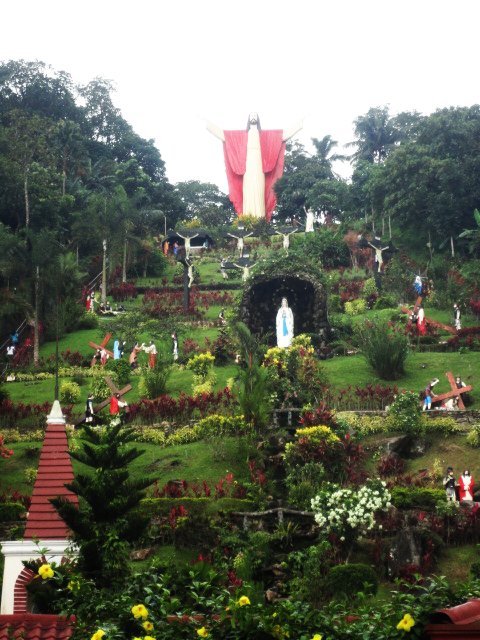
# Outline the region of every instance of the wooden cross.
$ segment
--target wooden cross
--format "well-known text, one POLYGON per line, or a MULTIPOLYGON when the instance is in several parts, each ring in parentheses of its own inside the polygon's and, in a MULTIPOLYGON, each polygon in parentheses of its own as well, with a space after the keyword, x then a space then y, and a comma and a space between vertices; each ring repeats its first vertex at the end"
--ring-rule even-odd
MULTIPOLYGON (((109 376, 105 377, 106 383, 112 391, 112 395, 117 394, 122 398, 126 393, 132 389, 132 385, 128 384, 121 389, 118 389, 109 376)), ((93 411, 95 415, 96 414, 108 405, 109 406, 111 398, 107 398, 94 407, 93 411)), ((85 421, 85 413, 83 416, 77 420, 74 424, 74 426, 77 426, 85 421)))
POLYGON ((436 395, 432 397, 432 404, 451 398, 458 397, 458 408, 465 411, 465 406, 461 394, 466 393, 473 390, 473 387, 470 385, 464 386, 466 387, 457 388, 454 376, 453 376, 452 372, 447 372, 446 375, 451 387, 451 391, 442 394, 436 395))
POLYGON ((107 333, 102 341, 99 345, 92 341, 88 343, 90 347, 94 348, 96 350, 98 349, 103 350, 103 348, 112 359, 113 357, 113 352, 107 349, 106 346, 108 343, 112 335, 111 333, 107 333))
MULTIPOLYGON (((425 317, 425 320, 427 324, 443 330, 448 333, 455 335, 457 334, 457 330, 452 327, 444 324, 435 320, 425 317)), ((410 315, 414 314, 416 315, 420 306, 423 298, 419 295, 415 304, 413 311, 406 307, 402 307, 402 312, 410 315)))

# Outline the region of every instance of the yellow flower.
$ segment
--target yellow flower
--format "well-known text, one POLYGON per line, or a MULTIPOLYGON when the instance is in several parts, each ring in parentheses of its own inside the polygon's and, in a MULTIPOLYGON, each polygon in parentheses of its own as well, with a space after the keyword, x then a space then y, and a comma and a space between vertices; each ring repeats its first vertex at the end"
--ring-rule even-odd
POLYGON ((208 637, 208 635, 209 635, 207 630, 204 626, 196 630, 198 636, 204 638, 208 637))
POLYGON ((146 635, 148 636, 144 636, 143 640, 157 640, 154 637, 150 636, 146 635))
POLYGON ((143 604, 139 604, 132 607, 131 611, 133 615, 136 619, 141 618, 146 619, 148 616, 148 611, 144 605, 143 604))
POLYGON ((397 629, 399 630, 403 630, 407 632, 409 632, 414 625, 415 625, 415 621, 413 617, 409 614, 407 613, 397 625, 397 629))
POLYGON ((322 640, 322 637, 324 637, 320 634, 314 634, 314 635, 311 640, 322 640))
POLYGON ((105 631, 101 629, 99 629, 91 636, 91 640, 101 640, 105 634, 105 631))
POLYGON ((153 623, 147 620, 142 624, 142 625, 145 630, 148 631, 152 631, 154 627, 153 623))
POLYGON ((40 575, 42 579, 46 580, 54 576, 54 572, 50 565, 51 564, 44 564, 39 567, 38 571, 38 575, 40 575))
POLYGON ((241 606, 250 605, 251 603, 248 597, 246 596, 241 596, 238 601, 238 605, 241 606))

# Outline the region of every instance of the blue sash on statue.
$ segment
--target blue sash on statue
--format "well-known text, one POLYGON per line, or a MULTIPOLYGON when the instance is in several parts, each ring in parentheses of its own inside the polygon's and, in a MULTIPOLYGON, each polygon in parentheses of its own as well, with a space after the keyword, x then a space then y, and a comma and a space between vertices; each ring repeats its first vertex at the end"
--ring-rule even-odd
POLYGON ((283 336, 287 336, 288 334, 288 330, 286 320, 286 316, 283 316, 283 336))

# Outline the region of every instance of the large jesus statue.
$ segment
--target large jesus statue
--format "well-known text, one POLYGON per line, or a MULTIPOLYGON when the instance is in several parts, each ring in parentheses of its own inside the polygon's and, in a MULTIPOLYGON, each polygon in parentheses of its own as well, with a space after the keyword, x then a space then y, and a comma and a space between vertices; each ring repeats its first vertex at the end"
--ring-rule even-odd
POLYGON ((225 131, 211 123, 207 123, 207 129, 223 142, 226 170, 229 187, 229 196, 238 215, 244 214, 266 219, 270 221, 276 202, 273 186, 283 173, 285 145, 286 141, 297 133, 302 127, 302 123, 297 124, 288 131, 274 130, 262 131, 257 113, 251 113, 248 118, 247 129, 239 131, 225 131))

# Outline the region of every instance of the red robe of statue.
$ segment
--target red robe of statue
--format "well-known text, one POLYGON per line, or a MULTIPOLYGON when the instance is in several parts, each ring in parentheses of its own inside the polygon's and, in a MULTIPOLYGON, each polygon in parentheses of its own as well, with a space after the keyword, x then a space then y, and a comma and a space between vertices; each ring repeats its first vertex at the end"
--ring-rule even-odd
MULTIPOLYGON (((229 197, 238 215, 243 213, 243 176, 246 170, 247 147, 248 133, 245 129, 240 131, 224 131, 224 154, 229 190, 229 197)), ((270 130, 266 131, 260 130, 260 141, 263 173, 265 177, 265 206, 266 218, 269 222, 277 201, 273 189, 274 184, 283 175, 285 144, 282 130, 270 130)))
POLYGON ((467 476, 461 475, 458 481, 459 483, 459 497, 460 501, 465 500, 473 500, 474 480, 472 476, 467 476))
POLYGON ((109 406, 110 415, 118 415, 119 411, 119 403, 118 399, 114 396, 112 396, 110 402, 110 408, 109 406))

